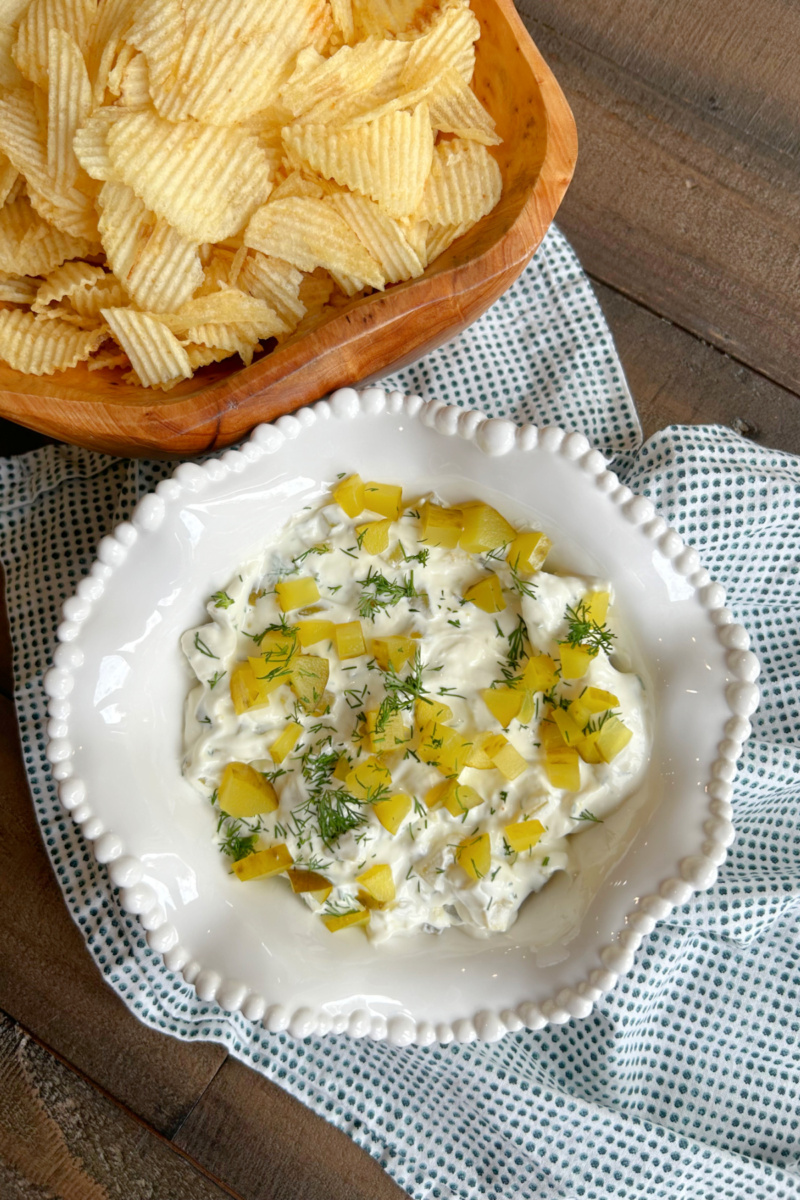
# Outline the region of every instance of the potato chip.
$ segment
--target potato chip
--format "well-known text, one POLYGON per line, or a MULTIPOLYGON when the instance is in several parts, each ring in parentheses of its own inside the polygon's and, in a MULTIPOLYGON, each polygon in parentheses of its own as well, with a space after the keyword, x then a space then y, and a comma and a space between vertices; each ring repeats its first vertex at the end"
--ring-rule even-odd
POLYGON ((202 281, 203 271, 197 244, 185 238, 167 223, 146 210, 144 203, 124 184, 106 182, 99 193, 98 202, 101 212, 99 231, 109 265, 128 293, 143 310, 152 312, 171 311, 190 298, 202 281))
POLYGON ((9 197, 19 177, 17 170, 10 162, 4 154, 0 153, 0 205, 4 204, 9 197))
POLYGON ((352 0, 330 0, 330 5, 334 26, 341 36, 344 43, 351 44, 355 39, 355 26, 352 0))
POLYGON ((11 25, 15 27, 31 0, 0 0, 0 22, 11 25))
POLYGON ((398 222, 402 232, 424 266, 428 264, 428 251, 427 246, 430 227, 430 223, 426 220, 419 220, 412 217, 398 222))
POLYGON ((125 45, 126 36, 131 27, 136 12, 137 0, 100 0, 97 10, 97 16, 86 55, 86 65, 92 85, 95 105, 103 105, 109 78, 125 45))
POLYGON ((271 201, 294 197, 307 197, 322 199, 326 191, 319 181, 312 180, 303 175, 300 171, 290 171, 286 178, 276 185, 270 196, 271 201))
POLYGON ((17 275, 0 274, 0 302, 30 305, 35 298, 40 282, 39 280, 17 275))
POLYGON ((257 326, 244 322, 227 324, 212 324, 190 327, 186 332, 185 337, 191 343, 209 344, 219 350, 224 350, 226 355, 239 354, 246 366, 251 365, 255 352, 262 349, 259 337, 268 335, 259 335, 257 326))
POLYGON ((383 37, 405 33, 411 26, 420 9, 425 7, 423 0, 352 0, 351 8, 353 25, 358 38, 364 38, 374 35, 383 37))
POLYGON ((330 203, 345 220, 372 257, 378 263, 387 283, 394 283, 421 275, 425 267, 406 238, 399 223, 385 213, 372 201, 363 196, 347 193, 340 193, 330 199, 330 203))
POLYGON ((470 221, 462 224, 452 225, 430 225, 427 241, 426 252, 428 262, 432 262, 441 254, 459 237, 463 235, 474 223, 470 221))
POLYGON ((84 240, 74 238, 52 227, 34 210, 26 197, 20 197, 12 203, 5 204, 0 210, 0 271, 12 274, 35 276, 44 275, 67 259, 85 257, 92 249, 91 244, 84 240))
MULTIPOLYGON (((233 325, 249 327, 248 337, 257 340, 261 337, 269 338, 278 333, 288 333, 286 324, 266 301, 254 297, 236 288, 226 288, 188 301, 174 312, 159 317, 174 332, 183 334, 189 341, 199 342, 207 340, 202 336, 193 336, 192 331, 201 326, 220 326, 233 325)), ((213 339, 206 344, 221 345, 225 343, 213 339)))
POLYGON ((15 62, 24 76, 46 92, 48 88, 48 46, 50 29, 57 29, 68 33, 82 50, 86 48, 89 34, 96 15, 96 0, 32 0, 20 22, 17 40, 13 52, 15 62))
POLYGON ((477 18, 468 6, 450 4, 443 7, 434 17, 425 33, 411 42, 404 70, 404 78, 418 81, 433 78, 449 68, 457 69, 468 84, 472 80, 475 62, 475 43, 480 35, 480 26, 477 18))
POLYGON ((485 147, 477 142, 456 140, 441 142, 436 148, 432 167, 417 215, 437 225, 473 224, 492 209, 500 198, 502 187, 502 177, 497 163, 485 147))
POLYGON ((432 127, 438 131, 454 133, 461 138, 474 140, 488 146, 500 144, 502 140, 496 133, 494 121, 456 68, 449 68, 440 78, 436 87, 428 93, 427 99, 432 127))
POLYGON ((104 369, 130 367, 130 361, 127 355, 112 343, 110 343, 111 349, 105 347, 90 357, 86 362, 89 372, 104 369))
POLYGON ((238 281, 239 287, 255 297, 266 301, 290 329, 294 329, 306 314, 306 308, 300 297, 300 289, 304 278, 302 272, 283 260, 269 257, 252 249, 244 260, 238 281))
POLYGON ((78 292, 90 289, 106 276, 101 267, 80 261, 69 261, 51 271, 38 288, 32 307, 34 312, 41 313, 51 304, 66 299, 72 299, 78 292))
POLYGON ((185 349, 193 370, 224 360, 231 355, 231 351, 225 348, 211 347, 203 345, 186 344, 185 349))
POLYGON ((219 241, 237 232, 259 205, 264 203, 271 189, 268 161, 256 138, 235 128, 224 129, 187 121, 171 123, 150 112, 126 113, 109 127, 107 135, 110 162, 117 177, 135 190, 149 208, 167 221, 186 238, 198 243, 219 241))
POLYGON ((312 271, 318 266, 347 275, 355 275, 379 289, 384 287, 383 276, 377 264, 360 243, 348 225, 325 200, 297 197, 269 203, 261 207, 252 218, 245 233, 245 245, 272 257, 280 257, 302 270, 312 271))
POLYGON ((294 72, 281 93, 281 101, 295 117, 309 124, 343 123, 357 116, 373 111, 396 96, 402 72, 408 59, 410 48, 409 43, 372 39, 352 47, 344 46, 327 59, 307 51, 300 55, 294 72))
POLYGON ((125 41, 121 46, 113 66, 109 74, 107 84, 107 90, 113 97, 120 97, 124 76, 133 59, 137 57, 139 53, 135 47, 125 41))
POLYGON ((190 378, 192 374, 191 364, 185 350, 173 333, 153 315, 128 308, 108 308, 102 310, 102 315, 117 342, 127 355, 140 382, 149 387, 170 385, 182 379, 190 378))
POLYGON ((73 150, 79 163, 91 178, 98 181, 107 181, 113 174, 108 154, 107 135, 108 129, 122 114, 122 110, 111 107, 104 107, 95 110, 76 131, 73 141, 73 150))
POLYGON ((47 160, 48 168, 54 177, 55 188, 61 191, 71 186, 78 178, 79 164, 72 147, 75 131, 85 120, 92 108, 92 92, 82 53, 71 35, 59 29, 50 29, 48 44, 48 72, 49 82, 48 101, 47 160))
POLYGON ((140 53, 134 53, 130 60, 125 66, 121 74, 119 95, 120 105, 132 110, 149 108, 151 103, 149 88, 149 74, 146 57, 140 53))
POLYGON ((418 208, 432 163, 433 137, 427 106, 423 102, 411 113, 401 111, 389 113, 375 121, 349 129, 330 129, 324 126, 293 125, 285 130, 285 141, 291 156, 301 165, 306 165, 320 174, 373 199, 392 216, 400 218, 410 215, 418 208))
POLYGON ((17 29, 11 24, 0 21, 0 86, 9 87, 18 87, 23 85, 23 78, 12 58, 11 51, 17 37, 17 29))
POLYGON ((16 370, 35 375, 51 374, 57 371, 67 369, 86 359, 108 336, 106 329, 82 330, 58 320, 49 320, 21 309, 0 310, 0 358, 16 370))
POLYGON ((76 313, 86 320, 97 320, 100 316, 101 310, 105 307, 122 307, 129 302, 129 298, 125 290, 113 274, 104 274, 103 278, 90 288, 75 292, 70 298, 71 304, 76 313))

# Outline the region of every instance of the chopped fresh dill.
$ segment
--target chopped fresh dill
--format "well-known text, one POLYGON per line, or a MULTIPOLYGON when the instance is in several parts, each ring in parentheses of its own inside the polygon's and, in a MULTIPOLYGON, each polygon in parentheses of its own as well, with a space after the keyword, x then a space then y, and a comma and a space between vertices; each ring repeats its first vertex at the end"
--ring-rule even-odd
POLYGON ((198 631, 195 636, 194 643, 195 648, 201 653, 210 658, 217 659, 220 657, 212 652, 201 638, 198 631))
POLYGON ((447 623, 457 628, 461 628, 461 621, 458 619, 448 619, 447 623))
POLYGON ((525 653, 525 641, 527 637, 527 627, 521 614, 514 629, 508 636, 508 651, 507 660, 509 667, 513 670, 518 666, 525 653))
POLYGON ((234 604, 234 601, 223 589, 213 594, 211 599, 214 603, 214 608, 226 609, 234 604))
POLYGON ((309 548, 299 555, 292 559, 295 568, 305 561, 310 555, 324 555, 332 552, 332 547, 326 544, 319 544, 309 548))
POLYGON ((518 569, 519 561, 519 556, 511 563, 506 558, 506 553, 509 543, 484 554, 487 566, 492 562, 503 563, 509 570, 511 577, 511 586, 519 595, 535 598, 536 594, 536 589, 533 583, 523 578, 518 569))
POLYGON ((444 686, 439 689, 438 694, 442 696, 446 696, 464 700, 467 698, 461 694, 457 693, 453 687, 444 686))
POLYGON ((405 677, 401 677, 391 668, 383 674, 383 679, 386 695, 380 705, 376 719, 375 731, 379 733, 383 731, 389 719, 396 713, 413 708, 415 700, 425 694, 422 679, 423 666, 419 650, 417 650, 410 671, 405 677))
POLYGON ((541 863, 542 867, 546 867, 549 863, 550 859, 549 855, 543 858, 541 863))
POLYGON ((217 683, 223 678, 227 671, 216 671, 214 675, 209 681, 209 688, 213 690, 217 683))
POLYGON ((358 581, 362 591, 358 606, 359 616, 364 619, 374 620, 375 615, 381 611, 386 611, 404 598, 414 599, 419 594, 415 591, 413 570, 402 584, 388 579, 370 566, 366 579, 358 581))
POLYGON ((253 634, 247 635, 260 647, 264 638, 268 633, 277 632, 283 633, 291 637, 296 637, 296 628, 288 623, 284 615, 280 617, 279 622, 268 625, 264 630, 257 634, 253 634))
POLYGON ((352 896, 347 896, 340 899, 329 899, 321 911, 323 915, 340 916, 346 915, 352 912, 357 912, 361 911, 361 907, 352 896))
POLYGON ((584 809, 575 819, 579 821, 584 821, 594 823, 603 823, 602 819, 597 818, 596 816, 587 809, 584 809))
POLYGON ((243 824, 242 820, 233 818, 221 811, 216 831, 221 835, 220 847, 223 853, 237 861, 247 856, 253 852, 258 841, 258 831, 260 824, 254 831, 252 826, 243 824))
POLYGON ((570 646, 580 646, 592 656, 596 656, 601 649, 607 653, 612 653, 614 636, 605 623, 599 624, 591 617, 585 600, 581 600, 574 608, 566 605, 565 618, 568 622, 567 639, 570 646))
POLYGON ((428 560, 430 554, 430 550, 425 548, 421 549, 417 553, 410 555, 406 553, 402 543, 399 543, 399 548, 403 556, 403 562, 419 562, 420 566, 425 566, 428 560))

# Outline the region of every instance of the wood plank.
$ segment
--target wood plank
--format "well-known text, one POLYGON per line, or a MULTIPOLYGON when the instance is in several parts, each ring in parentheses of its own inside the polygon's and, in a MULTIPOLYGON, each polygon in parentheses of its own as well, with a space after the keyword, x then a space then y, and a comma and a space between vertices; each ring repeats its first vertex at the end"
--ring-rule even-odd
POLYGON ((603 285, 595 283, 594 288, 611 330, 647 437, 669 424, 722 424, 746 433, 761 445, 800 454, 800 401, 798 397, 737 362, 697 338, 603 285))
POLYGON ((211 1179, 164 1140, 119 1107, 30 1038, 5 1015, 0 1015, 0 1194, 6 1200, 43 1200, 56 1195, 60 1200, 127 1200, 145 1196, 169 1198, 191 1196, 193 1200, 222 1200, 236 1194, 211 1179))
MULTIPOLYGON (((668 39, 644 34, 648 20, 639 18, 639 5, 619 0, 597 0, 590 10, 579 0, 521 0, 521 13, 572 104, 579 130, 580 151, 575 177, 557 218, 589 273, 795 392, 800 391, 800 208, 800 175, 795 158, 786 153, 788 121, 796 122, 794 104, 783 119, 767 97, 795 95, 797 73, 788 79, 784 44, 800 19, 782 0, 764 0, 759 9, 770 15, 759 23, 759 54, 749 65, 749 82, 722 113, 717 98, 733 93, 738 65, 747 54, 742 39, 730 40, 730 21, 711 0, 680 1, 679 16, 692 8, 705 29, 701 52, 687 48, 686 25, 675 19, 668 39), (686 80, 693 71, 698 78, 686 101, 686 80)), ((667 6, 662 20, 673 22, 674 6, 667 6)))
POLYGON ((178 1126, 217 1071, 226 1054, 223 1048, 204 1043, 188 1044, 152 1030, 138 1021, 104 982, 67 910, 42 843, 27 787, 11 702, 0 698, 0 912, 0 1007, 72 1064, 159 1131, 168 1134, 178 1126))
POLYGON ((246 1200, 350 1200, 402 1200, 406 1195, 371 1158, 336 1127, 330 1126, 281 1089, 229 1057, 177 1135, 174 1142, 214 1175, 221 1177, 246 1200))

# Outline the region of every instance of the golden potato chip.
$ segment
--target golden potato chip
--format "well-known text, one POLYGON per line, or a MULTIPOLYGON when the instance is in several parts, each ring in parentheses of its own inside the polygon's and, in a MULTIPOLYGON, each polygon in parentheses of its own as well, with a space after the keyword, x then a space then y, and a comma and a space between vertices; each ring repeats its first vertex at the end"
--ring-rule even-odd
POLYGON ((109 74, 107 84, 107 91, 113 96, 117 97, 121 96, 124 75, 133 60, 139 53, 135 47, 125 41, 121 46, 113 66, 109 74))
POLYGON ((126 43, 126 36, 132 25, 137 6, 137 0, 99 0, 96 21, 91 34, 86 56, 86 64, 93 89, 94 101, 98 106, 103 104, 110 75, 126 43))
POLYGON ((55 186, 60 192, 71 186, 78 178, 79 164, 72 147, 75 131, 85 120, 92 108, 92 91, 82 54, 72 36, 60 29, 50 29, 48 44, 48 72, 49 82, 48 101, 47 160, 48 168, 54 177, 55 186))
POLYGON ((428 93, 427 99, 432 127, 438 131, 453 133, 464 139, 474 140, 486 145, 499 145, 502 140, 496 133, 494 121, 462 76, 455 68, 449 68, 440 78, 436 87, 428 93))
POLYGON ((0 274, 0 301, 7 303, 20 304, 30 304, 34 300, 40 283, 38 279, 32 279, 24 276, 0 274))
POLYGON ((485 147, 477 142, 454 139, 440 143, 436 148, 430 175, 425 186, 423 199, 416 215, 437 225, 473 224, 492 209, 500 198, 502 187, 502 177, 497 163, 485 147))
POLYGON ((410 42, 408 54, 404 69, 404 78, 418 81, 433 78, 449 68, 457 69, 468 84, 474 72, 475 56, 474 44, 480 36, 480 26, 477 18, 467 5, 449 5, 442 8, 434 17, 429 27, 421 36, 410 42))
POLYGON ((24 76, 46 92, 48 88, 48 42, 51 29, 61 30, 69 34, 83 51, 86 47, 90 31, 97 12, 96 0, 32 0, 19 23, 18 37, 13 50, 14 61, 24 76))
POLYGON ((207 344, 228 355, 239 354, 246 366, 251 365, 255 352, 263 349, 258 337, 267 335, 259 335, 257 326, 244 322, 227 324, 211 324, 192 327, 187 330, 185 336, 189 343, 207 344))
POLYGON ((306 177, 299 171, 290 171, 286 178, 276 185, 270 196, 270 201, 294 197, 307 197, 322 199, 325 194, 325 190, 319 181, 312 180, 306 177))
POLYGON ((355 39, 355 26, 352 0, 330 0, 330 5, 334 26, 341 36, 344 43, 351 44, 355 39))
POLYGON ((0 19, 0 86, 9 87, 18 87, 23 85, 23 78, 12 58, 11 51, 17 37, 17 30, 12 24, 6 23, 0 19))
POLYGON ((10 162, 4 154, 0 153, 0 205, 4 204, 9 197, 19 176, 17 170, 10 162))
POLYGON ((341 193, 330 198, 330 203, 345 220, 372 257, 378 264, 388 284, 417 277, 423 273, 424 266, 419 257, 408 241, 399 223, 385 213, 372 201, 358 194, 341 193))
POLYGON ((140 53, 135 53, 127 63, 121 74, 119 95, 120 105, 132 110, 148 108, 151 103, 149 88, 149 75, 146 57, 140 53))
POLYGON ((67 259, 84 257, 91 252, 92 245, 84 240, 75 238, 52 227, 34 210, 26 197, 20 197, 12 203, 8 203, 0 208, 0 272, 31 276, 44 275, 67 259))
POLYGON ((49 374, 72 367, 89 356, 108 336, 106 329, 82 330, 58 320, 49 320, 21 309, 0 310, 0 358, 16 370, 35 375, 49 374))
POLYGON ((238 282, 239 287, 255 297, 266 301, 290 329, 294 329, 306 313, 306 306, 300 298, 300 290, 304 277, 301 271, 283 260, 269 257, 258 251, 251 250, 244 260, 238 282))
POLYGON ((100 210, 99 231, 108 262, 117 278, 137 305, 147 312, 173 311, 192 295, 204 277, 197 244, 185 238, 167 223, 147 211, 143 202, 125 185, 108 181, 104 184, 98 196, 100 210))
POLYGON ((108 308, 102 310, 102 315, 117 342, 127 355, 138 378, 142 385, 153 387, 173 384, 181 379, 190 378, 192 374, 191 364, 185 350, 173 333, 153 315, 128 308, 108 308))
POLYGON ((325 200, 297 197, 266 204, 254 214, 245 233, 245 245, 272 257, 281 258, 302 270, 312 271, 318 266, 347 275, 355 275, 377 288, 383 289, 384 279, 379 267, 360 243, 348 225, 325 200))
POLYGON ((16 26, 31 0, 0 0, 0 22, 13 26, 16 26))
POLYGON ((351 0, 352 19, 357 37, 364 38, 374 35, 383 37, 405 33, 411 26, 420 9, 424 7, 423 0, 351 0))
POLYGON ((110 343, 111 349, 105 347, 101 349, 87 360, 87 367, 90 372, 102 369, 130 367, 130 361, 125 353, 119 350, 114 343, 110 343))
POLYGON ((292 158, 300 165, 305 165, 322 175, 375 200, 391 216, 402 218, 415 212, 419 206, 433 159, 433 137, 427 105, 422 103, 411 113, 401 111, 391 112, 375 121, 352 128, 332 129, 325 126, 293 125, 285 129, 285 142, 292 158))
POLYGON ((237 232, 259 205, 264 203, 271 189, 269 163, 256 138, 235 128, 224 129, 200 124, 195 121, 169 122, 150 112, 126 113, 110 126, 107 133, 109 159, 116 176, 136 191, 147 207, 167 221, 186 238, 197 243, 219 241, 237 232))
POLYGON ((403 220, 398 223, 406 239, 411 246, 423 265, 427 267, 428 259, 428 250, 427 246, 430 227, 430 223, 426 220, 421 220, 411 217, 403 220))
POLYGON ((193 370, 229 358, 232 352, 227 349, 202 345, 186 344, 185 349, 193 370))
POLYGON ((268 338, 288 331, 286 324, 266 301, 254 297, 236 288, 226 288, 188 301, 177 310, 159 317, 173 332, 180 333, 189 341, 221 346, 227 343, 212 336, 210 340, 203 336, 195 336, 195 332, 199 327, 247 326, 246 337, 256 342, 261 337, 268 338))
POLYGON ((432 262, 441 254, 459 237, 475 223, 471 221, 453 225, 430 225, 428 234, 426 250, 427 261, 432 262))
POLYGON ((80 261, 69 261, 51 271, 39 287, 32 305, 33 312, 42 313, 50 304, 66 299, 72 299, 78 292, 87 290, 98 284, 105 276, 104 268, 80 261))
POLYGON ((104 274, 103 278, 90 288, 77 291, 69 298, 73 308, 82 318, 89 320, 95 320, 99 318, 103 307, 122 307, 129 302, 128 294, 113 274, 104 274))
POLYGON ((407 61, 410 48, 408 43, 373 38, 352 47, 343 46, 327 59, 316 56, 309 49, 300 55, 293 75, 281 93, 281 102, 302 122, 310 125, 331 123, 340 125, 354 118, 373 111, 396 98, 403 69, 407 61))
POLYGON ((175 122, 190 117, 219 126, 233 123, 268 106, 284 80, 288 78, 296 53, 315 38, 317 31, 330 22, 326 0, 246 0, 144 0, 129 36, 131 42, 147 55, 153 100, 160 114, 175 122))
POLYGON ((91 178, 98 181, 107 181, 113 174, 108 154, 107 136, 108 128, 122 115, 122 110, 111 107, 104 107, 95 110, 76 131, 73 141, 73 150, 79 163, 91 178))

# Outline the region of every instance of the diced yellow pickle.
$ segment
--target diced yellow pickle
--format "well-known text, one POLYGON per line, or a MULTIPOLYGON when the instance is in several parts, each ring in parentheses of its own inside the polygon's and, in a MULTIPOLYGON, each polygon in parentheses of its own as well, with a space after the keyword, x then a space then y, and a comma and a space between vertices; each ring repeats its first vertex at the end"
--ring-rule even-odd
POLYGON ((510 542, 514 537, 516 532, 500 513, 485 503, 475 502, 462 506, 461 510, 463 518, 463 529, 459 542, 463 549, 471 553, 481 553, 500 548, 510 542))
POLYGON ((383 789, 391 785, 391 773, 377 756, 371 756, 358 764, 348 772, 345 782, 347 790, 358 799, 367 800, 383 789))
POLYGON ((472 743, 451 728, 438 722, 432 722, 421 731, 417 754, 422 761, 436 766, 441 773, 450 776, 458 775, 466 765, 472 743))
POLYGON ((492 759, 494 765, 503 775, 506 780, 514 780, 526 770, 528 766, 527 762, 512 744, 503 739, 505 744, 497 746, 494 750, 487 748, 487 752, 492 759))
POLYGON ((245 712, 268 704, 270 700, 270 694, 273 688, 258 678, 249 660, 238 663, 233 669, 230 678, 230 692, 235 711, 239 715, 245 712))
POLYGON ((385 800, 379 801, 373 805, 373 810, 379 822, 390 834, 395 835, 412 808, 412 799, 407 793, 397 793, 385 800))
POLYGON ((558 682, 557 665, 549 655, 540 654, 531 657, 527 662, 523 672, 523 684, 524 688, 533 692, 547 692, 558 682))
POLYGON ((555 708, 552 713, 552 720, 557 727, 565 744, 574 746, 581 738, 583 734, 582 728, 574 719, 569 712, 561 708, 555 708))
POLYGON ((510 824, 504 827, 504 837, 511 850, 517 853, 521 853, 535 847, 544 832, 544 827, 541 822, 536 819, 529 819, 510 824))
POLYGON ((247 818, 274 811, 278 808, 279 801, 274 787, 263 775, 248 764, 240 762, 231 762, 226 764, 218 791, 218 802, 221 810, 234 818, 247 818))
POLYGON ((285 727, 283 731, 270 747, 270 756, 274 762, 280 764, 296 745, 303 732, 303 726, 296 722, 292 721, 285 727))
POLYGON ((325 657, 303 654, 293 658, 290 682, 291 688, 305 711, 314 712, 318 707, 323 697, 329 676, 329 662, 325 657))
POLYGON ((356 526, 357 541, 360 548, 369 554, 374 555, 381 554, 387 550, 389 542, 389 534, 392 522, 388 520, 381 520, 356 526))
POLYGON ((356 877, 356 882, 360 883, 373 898, 381 903, 385 903, 394 899, 396 894, 391 868, 388 864, 376 864, 356 877))
POLYGON ((490 870, 491 860, 491 844, 489 834, 485 832, 466 838, 460 843, 455 852, 455 860, 472 879, 476 881, 486 876, 490 870))
POLYGON ((392 521, 399 519, 402 508, 402 490, 400 486, 370 481, 365 484, 365 507, 392 521))
POLYGON ((426 805, 429 809, 433 809, 443 802, 453 781, 446 779, 430 787, 425 796, 425 801, 426 805))
POLYGON ((608 591, 593 591, 585 595, 584 600, 584 604, 588 619, 602 626, 606 621, 610 597, 608 591))
POLYGON ((484 798, 473 788, 468 785, 460 784, 451 778, 448 782, 448 789, 443 797, 443 804, 454 817, 461 817, 466 812, 483 803, 484 798))
POLYGON ((414 658, 417 648, 417 642, 410 637, 393 635, 382 638, 372 638, 370 645, 372 655, 380 668, 386 672, 390 669, 398 674, 403 666, 414 658))
POLYGON ((322 920, 330 932, 336 932, 349 927, 356 926, 365 925, 369 922, 370 916, 369 910, 365 908, 358 908, 358 909, 339 915, 332 914, 323 916, 322 920))
POLYGON ((334 623, 328 620, 320 619, 311 619, 298 622, 296 627, 299 644, 303 649, 324 640, 332 640, 334 635, 334 623))
POLYGON ((360 621, 356 620, 348 623, 336 624, 334 628, 334 636, 337 652, 340 659, 347 659, 366 654, 367 649, 360 621))
POLYGON ((630 741, 633 735, 631 730, 617 718, 613 716, 603 723, 596 745, 605 762, 611 762, 630 741))
POLYGON ((376 753, 387 752, 394 750, 408 742, 411 738, 411 730, 405 723, 401 713, 396 712, 388 716, 378 729, 378 722, 379 710, 371 710, 365 713, 366 723, 366 730, 370 740, 370 749, 376 753))
POLYGON ((301 868, 289 868, 287 874, 292 890, 295 894, 308 893, 316 893, 331 888, 330 881, 323 875, 313 870, 301 868))
POLYGON ((256 878, 268 877, 285 871, 293 865, 293 859, 286 845, 281 843, 253 853, 233 863, 233 870, 240 880, 245 881, 256 878))
POLYGON ((279 606, 283 612, 287 612, 308 606, 315 603, 320 597, 317 581, 311 577, 284 580, 277 583, 275 587, 279 606))
POLYGON ((519 533, 512 541, 507 552, 506 559, 514 571, 524 574, 531 574, 540 569, 552 547, 552 542, 544 533, 537 531, 519 533))
POLYGON ((338 759, 332 774, 334 779, 341 782, 345 781, 351 769, 351 765, 346 755, 342 754, 338 759))
POLYGON ((494 573, 490 575, 470 586, 464 593, 464 600, 472 603, 487 613, 501 612, 507 606, 498 577, 494 573))
POLYGON ((282 685, 290 683, 294 658, 294 643, 287 654, 281 648, 269 649, 261 655, 251 657, 247 660, 263 696, 268 696, 282 685))
POLYGON ((342 480, 333 491, 333 498, 350 518, 354 518, 362 512, 365 506, 364 489, 364 484, 358 474, 354 474, 342 480))
POLYGON ((602 756, 597 746, 597 741, 599 737, 599 731, 595 730, 584 734, 575 746, 584 762, 591 764, 597 764, 604 761, 602 756))
POLYGON ((419 731, 432 722, 446 722, 453 717, 452 709, 447 705, 439 701, 424 697, 419 697, 415 703, 415 725, 419 731))
POLYGON ((581 678, 587 671, 594 657, 583 645, 571 645, 567 643, 559 643, 561 666, 561 675, 563 680, 571 680, 581 678))
POLYGON ((535 692, 528 690, 523 690, 523 701, 517 718, 521 724, 528 724, 537 713, 537 696, 535 692))
POLYGON ((333 885, 329 884, 328 886, 317 891, 313 891, 309 893, 316 902, 321 905, 325 903, 325 902, 333 891, 333 885))
POLYGON ((551 750, 564 750, 564 744, 563 739, 559 730, 552 719, 552 710, 550 710, 550 716, 542 720, 537 731, 537 739, 543 749, 547 752, 551 750))
POLYGON ((519 715, 524 697, 524 692, 518 689, 505 686, 483 690, 481 694, 487 707, 503 728, 507 728, 513 719, 519 715))
POLYGON ((487 749, 495 744, 496 739, 504 736, 483 730, 473 736, 472 745, 467 760, 467 766, 474 769, 483 770, 493 769, 494 764, 488 754, 487 749))
POLYGON ((460 508, 447 508, 426 502, 421 515, 421 540, 427 545, 452 549, 457 546, 463 529, 463 520, 460 508))
POLYGON ((553 787, 571 791, 578 791, 580 787, 580 760, 576 748, 563 746, 561 749, 547 750, 545 757, 545 769, 549 782, 553 787))

